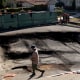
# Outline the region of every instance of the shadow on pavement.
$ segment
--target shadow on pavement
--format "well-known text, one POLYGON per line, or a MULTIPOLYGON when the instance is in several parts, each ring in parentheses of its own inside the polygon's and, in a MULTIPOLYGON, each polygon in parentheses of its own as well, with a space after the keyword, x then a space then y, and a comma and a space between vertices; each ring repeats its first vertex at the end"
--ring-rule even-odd
POLYGON ((31 68, 27 66, 19 66, 11 68, 12 70, 17 69, 21 69, 19 68, 29 71, 27 72, 32 72, 31 68))

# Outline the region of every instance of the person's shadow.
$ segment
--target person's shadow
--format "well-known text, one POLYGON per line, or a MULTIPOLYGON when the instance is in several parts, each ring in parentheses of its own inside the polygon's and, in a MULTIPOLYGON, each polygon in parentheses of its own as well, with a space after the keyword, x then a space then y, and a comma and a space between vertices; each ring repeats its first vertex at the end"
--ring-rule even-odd
MULTIPOLYGON (((12 70, 21 68, 22 69, 29 71, 27 72, 32 72, 32 70, 27 67, 29 66, 19 66, 11 68, 12 70)), ((33 74, 32 75, 31 74, 27 80, 29 80, 36 75, 33 74)))
POLYGON ((28 71, 29 72, 33 72, 27 67, 29 66, 19 66, 11 68, 12 70, 21 68, 28 71))

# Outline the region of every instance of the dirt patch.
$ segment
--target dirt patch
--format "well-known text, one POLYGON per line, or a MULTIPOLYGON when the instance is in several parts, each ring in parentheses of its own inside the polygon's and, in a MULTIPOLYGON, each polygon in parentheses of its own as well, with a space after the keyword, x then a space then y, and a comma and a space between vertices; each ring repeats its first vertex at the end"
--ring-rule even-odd
POLYGON ((80 18, 72 18, 71 17, 70 22, 75 22, 80 23, 80 18))
POLYGON ((40 68, 42 69, 49 70, 54 69, 58 69, 68 71, 70 71, 69 67, 72 65, 59 64, 43 64, 45 65, 41 65, 40 68))

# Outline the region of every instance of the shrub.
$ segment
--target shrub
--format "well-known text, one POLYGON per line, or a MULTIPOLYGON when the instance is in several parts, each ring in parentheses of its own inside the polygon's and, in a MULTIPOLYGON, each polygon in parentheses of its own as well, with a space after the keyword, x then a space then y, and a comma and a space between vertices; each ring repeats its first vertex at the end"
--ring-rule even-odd
POLYGON ((46 11, 48 9, 47 6, 48 5, 35 5, 35 6, 31 8, 31 10, 36 11, 46 11))

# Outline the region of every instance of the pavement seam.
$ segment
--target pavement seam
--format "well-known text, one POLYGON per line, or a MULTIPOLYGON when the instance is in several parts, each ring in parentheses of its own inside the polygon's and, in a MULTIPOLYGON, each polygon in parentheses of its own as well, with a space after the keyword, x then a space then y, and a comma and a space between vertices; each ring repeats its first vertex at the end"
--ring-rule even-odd
MULTIPOLYGON (((69 71, 71 72, 67 72, 58 74, 47 76, 41 78, 54 77, 55 77, 67 74, 80 74, 80 72, 76 71, 69 71)), ((35 80, 34 78, 33 80, 35 80)))

